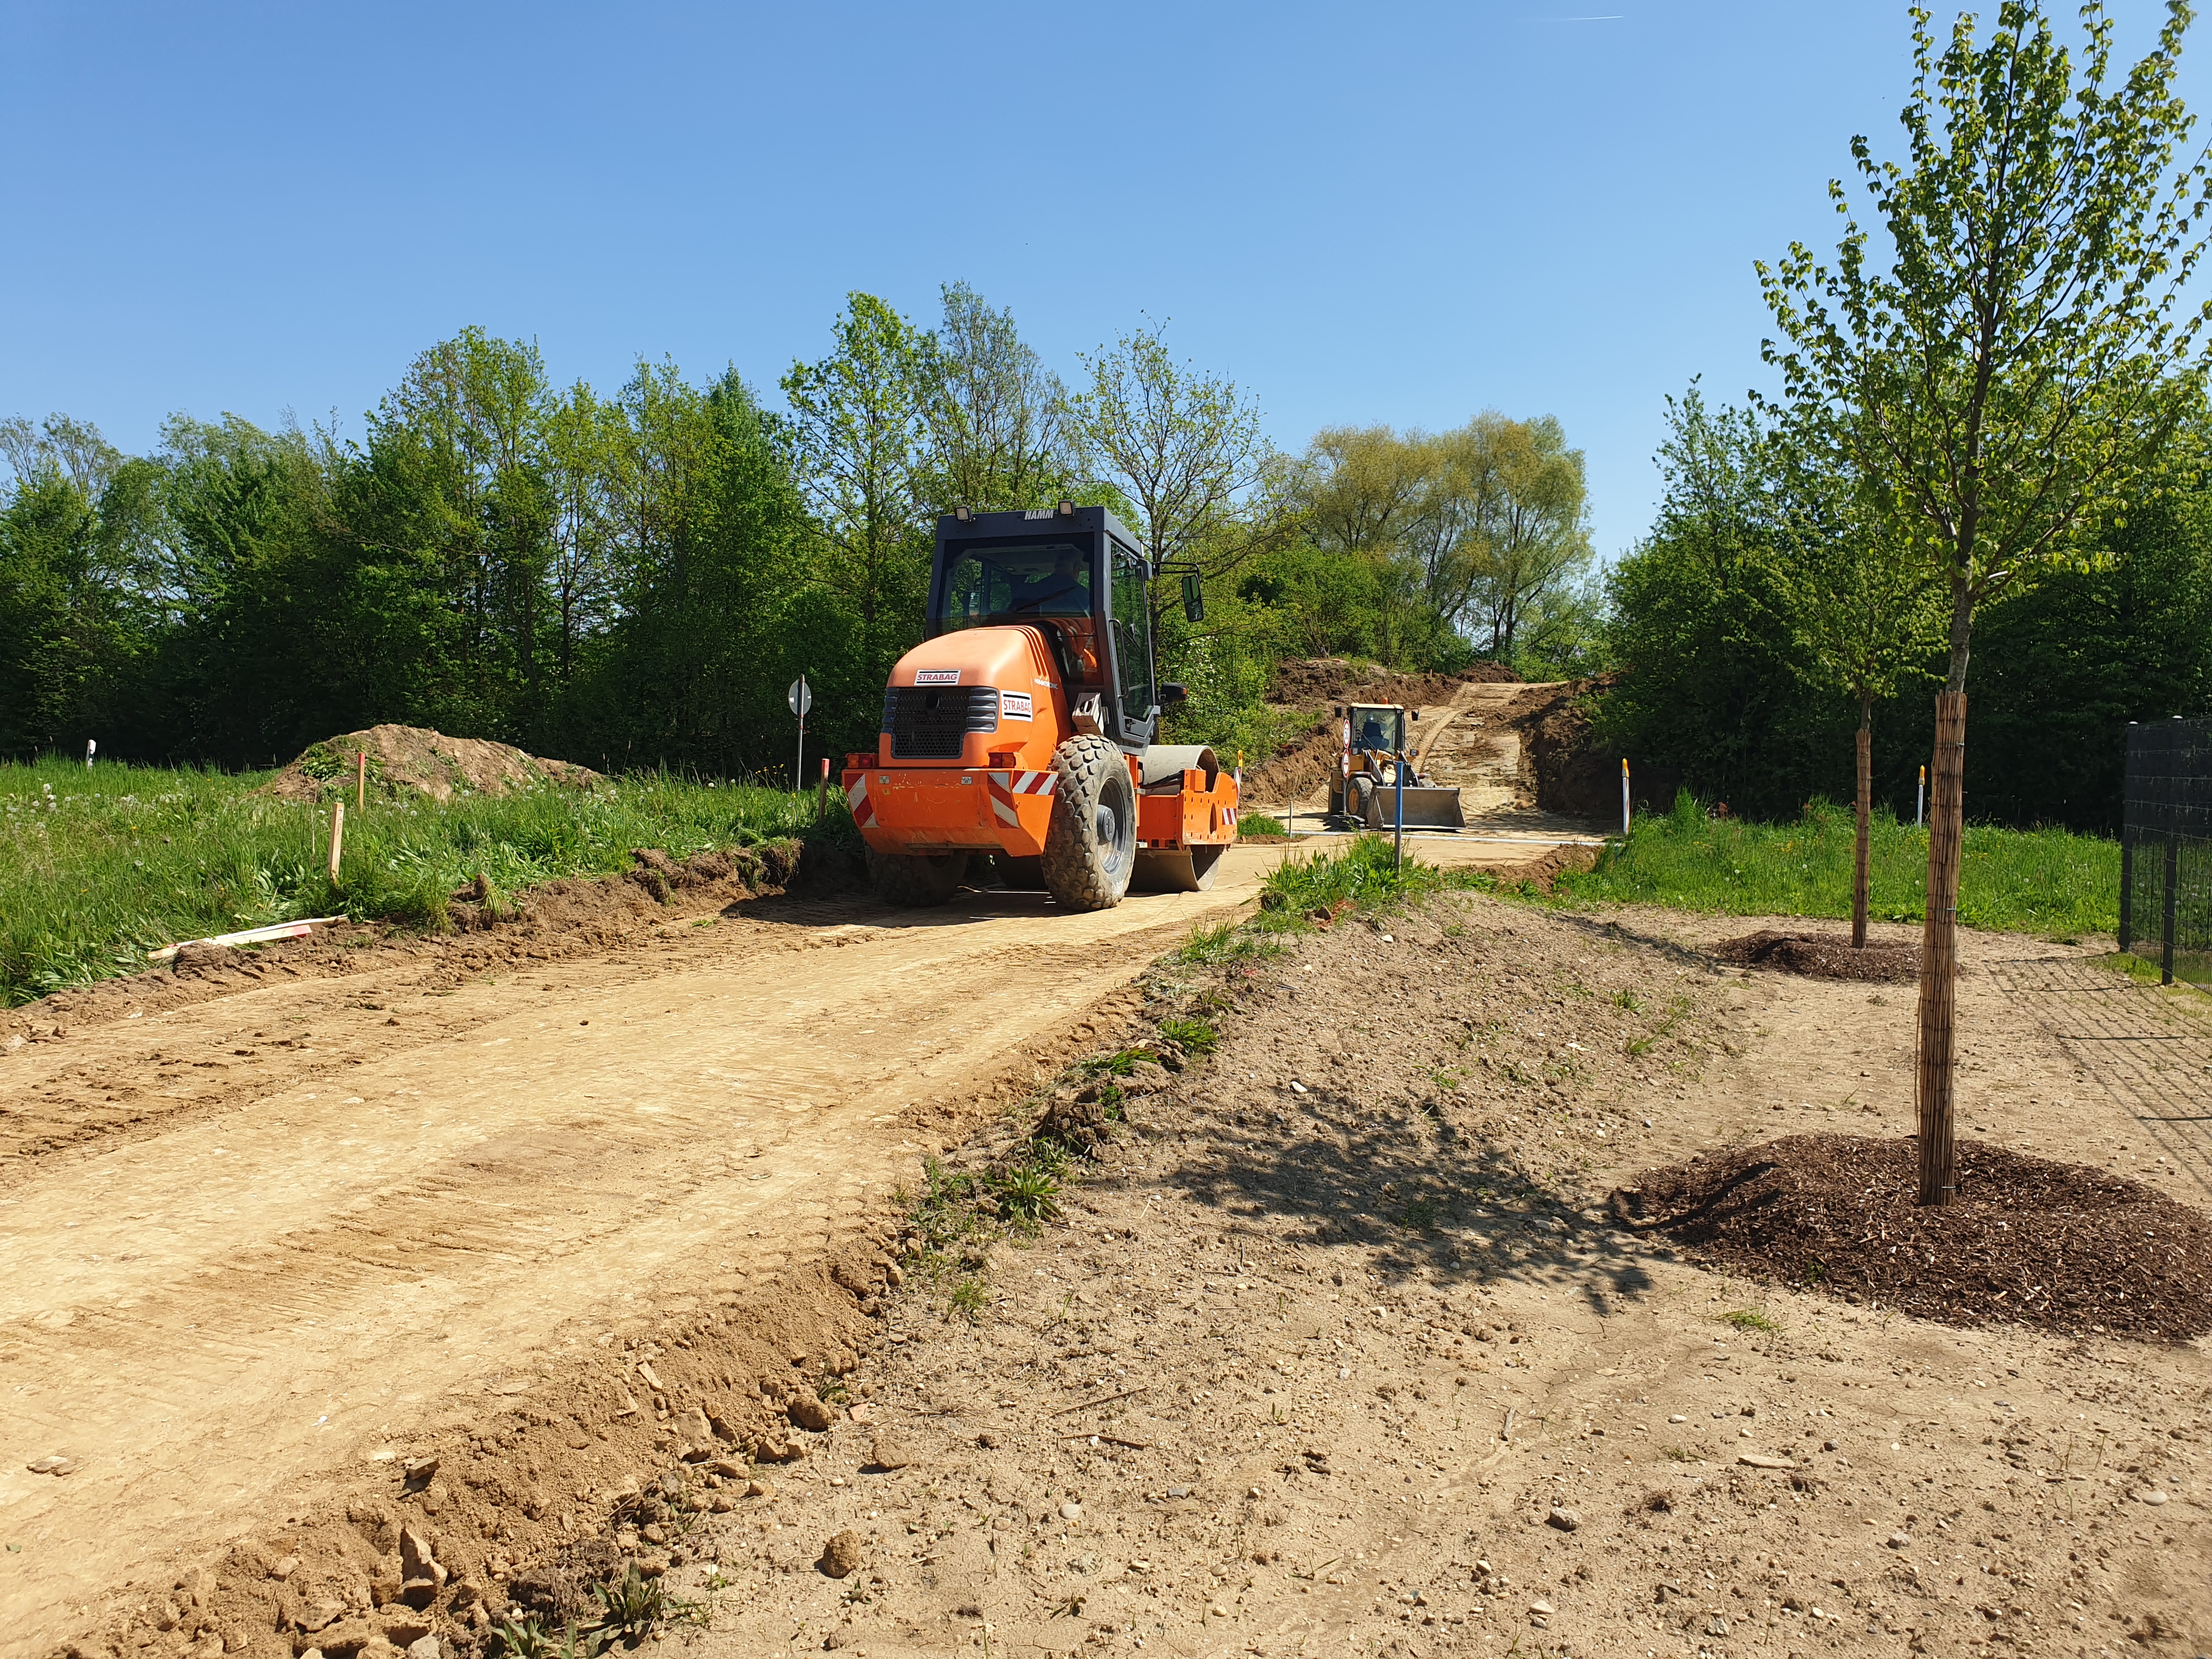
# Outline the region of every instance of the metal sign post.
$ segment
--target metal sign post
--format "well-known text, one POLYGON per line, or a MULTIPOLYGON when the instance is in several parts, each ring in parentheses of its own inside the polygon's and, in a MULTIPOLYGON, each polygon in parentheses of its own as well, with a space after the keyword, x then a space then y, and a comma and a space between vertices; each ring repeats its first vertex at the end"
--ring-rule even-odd
POLYGON ((1395 867, 1402 871, 1404 825, 1403 807, 1404 780, 1408 763, 1401 752, 1394 762, 1394 774, 1395 793, 1395 867))
POLYGON ((804 673, 789 686, 787 702, 799 720, 798 744, 794 764, 793 791, 804 790, 804 745, 805 717, 813 699, 804 673))

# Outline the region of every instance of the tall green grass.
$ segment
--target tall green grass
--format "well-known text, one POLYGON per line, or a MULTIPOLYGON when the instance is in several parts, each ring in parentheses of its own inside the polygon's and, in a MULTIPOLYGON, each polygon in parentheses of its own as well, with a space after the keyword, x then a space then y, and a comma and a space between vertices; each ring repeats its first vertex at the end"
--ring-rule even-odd
POLYGON ((1495 879, 1482 872, 1444 870, 1407 855, 1401 865, 1392 837, 1372 834, 1359 836, 1336 852, 1287 856, 1262 878, 1261 922, 1296 922, 1316 911, 1332 911, 1346 905, 1357 910, 1389 909, 1449 887, 1493 887, 1495 879))
MULTIPOLYGON (((1815 801, 1796 823, 1775 825, 1707 818, 1701 805, 1684 792, 1671 812, 1640 818, 1627 842, 1609 847, 1593 872, 1561 876, 1554 890, 1571 898, 1641 902, 1731 914, 1847 917, 1850 911, 1855 821, 1850 808, 1815 801)), ((2057 830, 2018 830, 1971 825, 1965 833, 1959 918, 1971 927, 2058 937, 2113 932, 2118 922, 2118 843, 2057 830)), ((1869 915, 1879 921, 1918 921, 1924 914, 1927 831, 1877 812, 1871 827, 1869 915)))
POLYGON ((645 775, 589 793, 552 787, 513 796, 370 800, 364 812, 348 811, 340 880, 326 874, 328 809, 254 794, 268 775, 104 765, 91 769, 51 758, 34 764, 0 764, 0 1006, 145 967, 145 951, 164 944, 306 916, 338 914, 429 929, 444 925, 447 894, 482 874, 495 889, 512 890, 556 878, 611 874, 631 866, 631 848, 659 848, 674 857, 806 832, 813 827, 813 797, 645 775))

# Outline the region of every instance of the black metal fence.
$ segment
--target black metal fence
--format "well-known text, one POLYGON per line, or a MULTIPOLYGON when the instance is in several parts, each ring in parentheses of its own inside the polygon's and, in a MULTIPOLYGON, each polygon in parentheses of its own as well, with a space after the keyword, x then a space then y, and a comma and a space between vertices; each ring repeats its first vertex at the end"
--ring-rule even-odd
POLYGON ((2162 981, 2212 983, 2212 719, 2173 720, 2130 726, 2124 795, 2118 945, 2121 949, 2160 963, 2162 981))

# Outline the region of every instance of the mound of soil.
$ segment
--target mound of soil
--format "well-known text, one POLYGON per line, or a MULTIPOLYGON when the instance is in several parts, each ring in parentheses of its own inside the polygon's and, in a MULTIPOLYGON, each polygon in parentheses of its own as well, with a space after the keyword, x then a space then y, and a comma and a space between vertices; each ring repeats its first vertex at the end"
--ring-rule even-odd
POLYGON ((1615 1217, 1635 1229, 1661 1231, 1718 1262, 1791 1284, 1954 1325, 2019 1322, 2055 1330, 2178 1340, 2212 1332, 2212 1219, 2143 1184, 2086 1166, 2055 1162, 1990 1146, 1960 1146, 1958 1201, 1942 1209, 1917 1206, 1914 1140, 1807 1134, 1696 1158, 1646 1173, 1611 1196, 1615 1217))
POLYGON ((1856 950, 1844 935, 1784 933, 1764 929, 1749 935, 1721 942, 1709 948, 1711 956, 1737 966, 1768 968, 1814 977, 1883 982, 1906 981, 1917 978, 1921 951, 1917 945, 1874 943, 1856 950))
POLYGON ((263 787, 263 793, 295 801, 341 796, 354 787, 357 754, 366 754, 369 784, 388 796, 410 791, 442 802, 459 794, 502 795, 550 785, 589 789, 606 782, 601 775, 571 763, 533 757, 514 746, 483 739, 454 738, 428 729, 384 724, 313 744, 263 787))
POLYGON ((1304 737, 1279 752, 1262 765, 1247 769, 1242 798, 1255 802, 1278 802, 1302 799, 1322 787, 1334 774, 1342 747, 1334 725, 1325 717, 1317 720, 1304 737))
MULTIPOLYGON (((1617 684, 1619 675, 1607 674, 1535 688, 1507 708, 1503 719, 1522 727, 1524 766, 1534 781, 1538 807, 1546 811, 1617 822, 1620 812, 1620 750, 1598 739, 1589 711, 1589 698, 1617 684)), ((1678 771, 1658 766, 1638 765, 1632 771, 1632 799, 1642 808, 1670 806, 1681 780, 1678 771)))
POLYGON ((1455 674, 1412 674, 1340 659, 1289 659, 1279 664, 1267 701, 1290 706, 1323 706, 1351 701, 1421 706, 1445 702, 1461 684, 1518 683, 1520 677, 1505 665, 1484 662, 1455 674))

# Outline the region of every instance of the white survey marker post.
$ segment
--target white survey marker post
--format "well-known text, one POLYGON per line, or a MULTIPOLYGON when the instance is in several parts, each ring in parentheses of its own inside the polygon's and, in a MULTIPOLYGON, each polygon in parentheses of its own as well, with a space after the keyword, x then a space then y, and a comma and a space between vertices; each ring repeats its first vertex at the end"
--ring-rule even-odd
POLYGON ((96 739, 88 738, 85 753, 87 769, 92 769, 94 763, 94 758, 97 746, 96 739))
POLYGON ((804 742, 805 717, 811 706, 812 697, 805 676, 802 674, 787 690, 787 704, 799 720, 798 743, 793 776, 793 790, 803 789, 804 769, 804 742))

